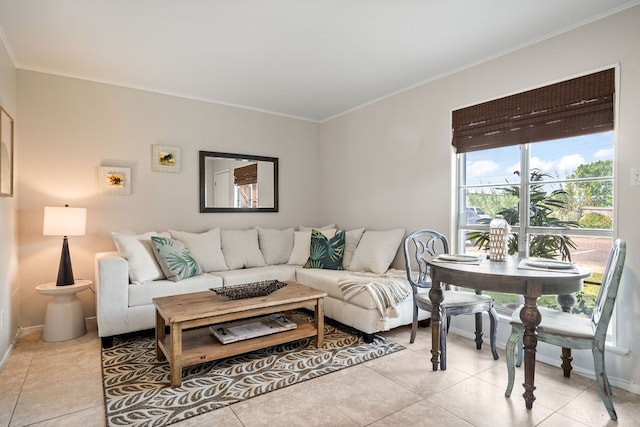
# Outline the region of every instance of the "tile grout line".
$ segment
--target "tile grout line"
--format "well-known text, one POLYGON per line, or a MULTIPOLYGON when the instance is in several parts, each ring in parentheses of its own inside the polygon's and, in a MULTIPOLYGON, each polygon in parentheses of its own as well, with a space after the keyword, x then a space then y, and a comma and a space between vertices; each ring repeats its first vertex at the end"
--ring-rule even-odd
POLYGON ((28 363, 27 367, 24 372, 22 380, 20 384, 19 392, 17 394, 12 410, 8 426, 12 426, 16 412, 17 407, 24 390, 25 386, 33 361, 34 351, 30 350, 28 353, 28 363))

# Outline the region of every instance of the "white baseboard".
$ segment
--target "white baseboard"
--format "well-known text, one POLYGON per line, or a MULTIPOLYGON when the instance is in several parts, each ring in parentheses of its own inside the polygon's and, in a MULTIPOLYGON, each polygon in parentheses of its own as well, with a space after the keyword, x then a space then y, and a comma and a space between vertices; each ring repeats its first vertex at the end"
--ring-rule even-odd
MULTIPOLYGON (((21 336, 30 334, 42 331, 44 329, 44 325, 35 325, 37 326, 23 327, 19 328, 18 335, 17 333, 16 339, 21 336)), ((95 316, 91 317, 84 318, 88 328, 95 326, 97 321, 95 316)))
MULTIPOLYGON (((17 330, 16 334, 7 350, 0 360, 0 373, 4 368, 4 367, 8 361, 15 346, 19 338, 23 336, 31 334, 40 332, 44 329, 44 325, 38 325, 34 326, 26 327, 21 327, 17 330)), ((87 323, 88 328, 96 328, 96 317, 94 316, 92 317, 88 317, 85 319, 87 323)))
POLYGON ((3 370, 9 359, 17 341, 20 335, 20 329, 18 329, 6 352, 2 355, 2 359, 0 359, 0 372, 3 370))
POLYGON ((10 344, 7 350, 0 361, 0 372, 2 372, 5 366, 8 361, 13 349, 14 345, 13 343, 11 344, 10 344))
POLYGON ((42 331, 44 327, 44 325, 35 325, 37 326, 23 327, 19 328, 19 331, 18 336, 22 336, 27 335, 34 333, 36 333, 42 331))

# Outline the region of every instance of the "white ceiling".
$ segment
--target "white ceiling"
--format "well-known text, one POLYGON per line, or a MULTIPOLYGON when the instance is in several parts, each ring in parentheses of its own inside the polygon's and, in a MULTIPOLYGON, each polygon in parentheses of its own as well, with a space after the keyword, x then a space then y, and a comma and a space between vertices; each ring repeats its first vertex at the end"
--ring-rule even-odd
POLYGON ((0 0, 0 34, 17 68, 56 74, 319 121, 335 116, 370 102, 497 56, 640 3, 634 0, 229 0, 0 0))

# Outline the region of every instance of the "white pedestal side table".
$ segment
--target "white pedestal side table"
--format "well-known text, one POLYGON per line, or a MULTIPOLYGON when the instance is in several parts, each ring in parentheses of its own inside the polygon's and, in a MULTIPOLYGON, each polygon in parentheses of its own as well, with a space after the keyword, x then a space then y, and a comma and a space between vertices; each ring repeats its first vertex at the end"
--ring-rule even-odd
POLYGON ((42 340, 48 342, 54 342, 70 340, 81 336, 86 333, 86 327, 83 309, 81 301, 77 297, 76 293, 86 290, 93 282, 89 280, 75 280, 74 285, 56 286, 55 282, 47 283, 37 286, 36 289, 39 293, 44 295, 53 296, 53 300, 49 302, 47 306, 42 340))

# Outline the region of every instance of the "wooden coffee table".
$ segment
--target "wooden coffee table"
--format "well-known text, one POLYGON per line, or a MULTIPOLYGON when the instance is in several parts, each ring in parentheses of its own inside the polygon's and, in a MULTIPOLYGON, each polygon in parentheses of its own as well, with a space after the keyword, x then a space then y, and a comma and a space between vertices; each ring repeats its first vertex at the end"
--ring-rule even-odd
POLYGON ((287 282, 287 286, 281 288, 267 296, 234 300, 218 295, 212 291, 185 294, 152 299, 156 308, 156 348, 158 360, 168 359, 171 370, 171 387, 180 387, 182 379, 182 368, 247 352, 309 337, 316 336, 316 345, 322 348, 324 322, 323 299, 328 293, 294 282, 287 282), (315 318, 313 324, 295 317, 290 319, 298 324, 297 328, 291 330, 223 345, 210 333, 208 325, 292 310, 298 308, 310 308, 315 310, 315 318), (170 335, 166 335, 166 325, 170 327, 170 335))

